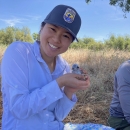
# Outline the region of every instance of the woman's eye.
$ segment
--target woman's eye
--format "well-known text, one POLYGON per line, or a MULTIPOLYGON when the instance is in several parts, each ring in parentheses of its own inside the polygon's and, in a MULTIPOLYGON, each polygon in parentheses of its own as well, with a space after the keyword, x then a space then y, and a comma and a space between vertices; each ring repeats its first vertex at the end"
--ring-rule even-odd
POLYGON ((69 36, 67 35, 65 35, 63 36, 69 39, 69 36))
POLYGON ((56 30, 53 28, 50 29, 55 32, 56 30))

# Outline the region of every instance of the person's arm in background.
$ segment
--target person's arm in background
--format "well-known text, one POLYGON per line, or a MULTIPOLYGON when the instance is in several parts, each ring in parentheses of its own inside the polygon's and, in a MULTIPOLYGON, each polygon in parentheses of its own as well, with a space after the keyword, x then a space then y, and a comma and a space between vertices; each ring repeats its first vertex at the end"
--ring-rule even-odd
POLYGON ((118 69, 116 73, 117 85, 118 85, 117 90, 117 91, 119 95, 119 99, 121 106, 123 112, 125 117, 129 124, 130 122, 130 62, 126 61, 128 62, 124 62, 118 69))

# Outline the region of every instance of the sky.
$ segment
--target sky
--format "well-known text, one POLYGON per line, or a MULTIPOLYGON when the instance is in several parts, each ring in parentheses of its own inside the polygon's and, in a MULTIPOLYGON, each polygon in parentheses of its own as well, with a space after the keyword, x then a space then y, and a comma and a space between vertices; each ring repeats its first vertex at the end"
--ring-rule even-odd
POLYGON ((87 38, 85 37, 93 38, 98 41, 103 41, 109 38, 113 33, 116 37, 117 36, 121 35, 122 36, 130 35, 130 13, 126 14, 127 18, 124 18, 124 14, 121 9, 121 8, 109 5, 109 0, 92 0, 92 2, 88 4, 86 4, 85 0, 34 0, 0 0, 0 29, 4 29, 9 26, 16 27, 20 28, 27 27, 30 29, 31 33, 38 33, 40 29, 40 25, 41 23, 50 11, 57 5, 62 4, 71 6, 76 9, 80 16, 82 21, 81 27, 79 32, 77 36, 79 38, 87 38))

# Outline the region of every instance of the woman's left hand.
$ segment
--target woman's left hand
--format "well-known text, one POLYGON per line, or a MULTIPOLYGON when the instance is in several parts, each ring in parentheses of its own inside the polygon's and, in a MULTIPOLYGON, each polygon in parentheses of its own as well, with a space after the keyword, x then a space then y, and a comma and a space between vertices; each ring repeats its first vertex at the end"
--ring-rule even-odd
MULTIPOLYGON (((90 85, 90 79, 88 75, 86 79, 87 85, 86 89, 85 87, 84 89, 79 87, 80 88, 74 88, 65 86, 64 89, 64 93, 65 93, 67 97, 71 99, 73 94, 80 90, 86 90, 90 85)), ((78 78, 77 80, 79 80, 78 78)))

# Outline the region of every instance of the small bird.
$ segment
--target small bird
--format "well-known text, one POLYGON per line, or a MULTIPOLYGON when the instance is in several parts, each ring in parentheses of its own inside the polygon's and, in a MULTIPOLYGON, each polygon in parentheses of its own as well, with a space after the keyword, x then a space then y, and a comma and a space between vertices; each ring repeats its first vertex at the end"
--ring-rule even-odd
POLYGON ((78 63, 77 65, 76 63, 72 65, 72 73, 81 74, 83 74, 82 71, 81 72, 79 65, 78 67, 78 63))
POLYGON ((84 78, 82 79, 78 77, 77 78, 77 79, 82 80, 87 80, 87 75, 80 69, 79 65, 75 63, 75 64, 72 65, 72 73, 79 74, 85 75, 84 76, 84 78))

